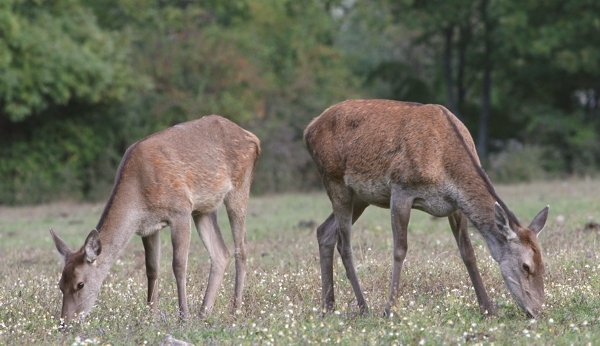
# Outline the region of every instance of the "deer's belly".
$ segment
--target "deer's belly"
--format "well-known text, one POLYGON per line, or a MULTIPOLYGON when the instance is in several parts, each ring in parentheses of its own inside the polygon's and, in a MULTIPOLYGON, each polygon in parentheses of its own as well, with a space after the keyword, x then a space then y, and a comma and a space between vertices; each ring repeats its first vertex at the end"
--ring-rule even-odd
POLYGON ((151 235, 158 231, 159 231, 168 226, 168 222, 157 218, 150 218, 141 223, 141 224, 136 233, 138 236, 145 237, 151 235))
POLYGON ((356 196, 363 201, 369 204, 385 208, 389 208, 390 204, 391 188, 387 182, 378 180, 356 180, 347 175, 344 180, 347 186, 352 189, 356 196))
POLYGON ((210 213, 218 208, 223 202, 226 196, 233 188, 231 182, 228 180, 213 184, 210 188, 199 189, 190 194, 189 198, 191 202, 193 211, 204 214, 210 213))
MULTIPOLYGON (((406 198, 413 198, 413 203, 412 208, 423 211, 437 217, 444 217, 448 216, 457 210, 457 205, 453 197, 453 188, 445 186, 434 186, 413 188, 396 186, 395 188, 401 188, 405 193, 406 198)), ((384 180, 378 180, 354 179, 348 174, 344 179, 347 186, 352 189, 356 196, 365 202, 373 205, 385 208, 389 208, 392 189, 392 184, 384 180)))
POLYGON ((415 198, 412 208, 420 210, 437 217, 444 217, 448 216, 458 209, 454 204, 447 201, 442 198, 431 198, 425 199, 419 198, 415 198))

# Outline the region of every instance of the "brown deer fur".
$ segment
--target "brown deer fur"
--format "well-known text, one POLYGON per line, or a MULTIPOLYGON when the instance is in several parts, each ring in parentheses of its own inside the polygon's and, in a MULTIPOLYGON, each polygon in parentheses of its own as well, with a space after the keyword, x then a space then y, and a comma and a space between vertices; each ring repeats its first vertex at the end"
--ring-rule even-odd
POLYGON ((384 313, 389 314, 398 294, 401 267, 407 252, 407 230, 411 208, 418 209, 439 217, 448 217, 462 257, 470 276, 482 312, 494 313, 494 309, 481 279, 467 229, 467 219, 473 223, 483 236, 494 259, 498 262, 507 287, 519 305, 530 315, 535 316, 541 311, 544 300, 543 285, 543 263, 536 237, 546 222, 548 207, 544 208, 534 219, 528 229, 523 227, 500 199, 480 165, 472 138, 464 125, 443 106, 380 100, 349 100, 331 107, 309 124, 304 133, 305 142, 321 176, 323 184, 332 204, 333 212, 317 231, 320 253, 323 307, 332 310, 334 302, 333 281, 333 255, 336 244, 361 309, 367 312, 367 306, 356 275, 351 244, 351 226, 369 204, 391 209, 394 251, 393 256, 394 262, 389 299, 384 313))
POLYGON ((246 267, 247 245, 245 223, 247 205, 253 172, 260 150, 258 138, 225 118, 214 115, 177 125, 147 137, 132 145, 126 152, 117 171, 114 187, 95 230, 90 233, 81 249, 74 251, 50 229, 56 247, 65 260, 65 265, 59 285, 63 295, 62 318, 68 320, 75 315, 84 316, 92 308, 104 279, 110 268, 135 234, 142 236, 144 246, 148 284, 148 302, 154 308, 159 298, 156 291, 160 256, 160 243, 159 230, 170 225, 173 249, 173 269, 177 283, 180 315, 185 318, 188 314, 186 291, 186 270, 191 231, 191 216, 211 259, 209 278, 200 313, 203 317, 211 311, 228 262, 229 252, 223 240, 216 218, 216 210, 221 204, 225 204, 232 230, 235 249, 236 275, 234 309, 240 307, 246 267))

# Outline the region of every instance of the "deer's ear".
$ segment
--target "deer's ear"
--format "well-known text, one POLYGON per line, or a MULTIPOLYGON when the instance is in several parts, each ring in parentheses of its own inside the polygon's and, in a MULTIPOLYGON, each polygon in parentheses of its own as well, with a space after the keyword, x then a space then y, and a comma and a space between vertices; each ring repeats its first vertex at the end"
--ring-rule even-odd
POLYGON ((90 233, 86 239, 84 246, 85 256, 86 261, 91 263, 95 261, 100 254, 102 249, 100 238, 98 231, 94 229, 90 233))
POLYGON ((51 227, 50 232, 52 237, 55 245, 61 257, 62 257, 65 261, 67 256, 74 252, 60 237, 55 234, 52 228, 51 227))
POLYGON ((495 223, 497 228, 500 232, 507 240, 511 240, 517 237, 516 233, 511 229, 509 220, 506 213, 499 203, 495 202, 494 208, 495 212, 495 223))
POLYGON ((530 225, 529 224, 529 229, 535 233, 537 236, 542 231, 546 223, 548 215, 549 210, 549 206, 547 206, 539 212, 532 221, 530 225))

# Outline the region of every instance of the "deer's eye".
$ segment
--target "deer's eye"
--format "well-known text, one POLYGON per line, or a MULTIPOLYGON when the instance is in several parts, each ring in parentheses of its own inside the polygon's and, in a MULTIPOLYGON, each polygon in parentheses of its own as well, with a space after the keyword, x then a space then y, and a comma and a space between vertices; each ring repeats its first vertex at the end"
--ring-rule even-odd
POLYGON ((528 265, 524 263, 522 265, 523 270, 528 273, 530 273, 530 269, 529 265, 528 265))
POLYGON ((83 282, 79 282, 77 285, 77 289, 80 290, 84 287, 84 283, 83 282))

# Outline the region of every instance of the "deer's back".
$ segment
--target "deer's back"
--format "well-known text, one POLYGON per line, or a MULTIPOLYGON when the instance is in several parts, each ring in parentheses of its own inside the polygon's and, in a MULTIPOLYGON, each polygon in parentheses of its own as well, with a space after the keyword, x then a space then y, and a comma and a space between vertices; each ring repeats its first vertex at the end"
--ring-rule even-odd
POLYGON ((335 181, 342 181, 356 190, 362 190, 365 199, 378 198, 367 194, 382 195, 381 200, 389 199, 390 185, 395 184, 409 188, 415 186, 445 189, 462 175, 474 172, 472 163, 468 156, 467 149, 478 163, 472 138, 462 123, 441 106, 382 100, 349 100, 333 106, 311 122, 304 133, 305 141, 322 177, 335 181), (454 122, 458 131, 464 139, 464 145, 450 121, 454 122))
POLYGON ((123 158, 117 176, 117 184, 128 183, 129 188, 140 194, 146 209, 173 209, 188 208, 190 204, 195 211, 207 212, 217 207, 229 191, 245 184, 251 179, 254 166, 260 152, 259 141, 255 136, 227 119, 214 115, 179 124, 147 137, 131 146, 123 158))

